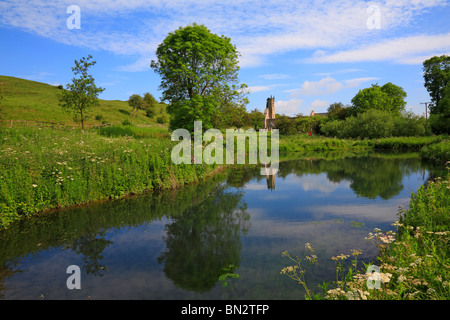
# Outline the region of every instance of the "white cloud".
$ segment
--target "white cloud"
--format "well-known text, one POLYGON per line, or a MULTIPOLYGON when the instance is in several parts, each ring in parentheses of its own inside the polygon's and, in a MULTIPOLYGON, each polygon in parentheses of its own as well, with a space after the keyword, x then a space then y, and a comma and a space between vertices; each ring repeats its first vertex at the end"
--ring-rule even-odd
POLYGON ((300 89, 290 90, 286 92, 291 92, 292 96, 296 98, 300 96, 314 96, 327 95, 335 93, 345 88, 351 88, 360 86, 363 83, 369 81, 379 79, 375 77, 368 77, 348 79, 339 81, 334 78, 327 76, 318 81, 304 81, 300 89))
MULTIPOLYGON (((195 22, 206 25, 212 32, 229 36, 242 54, 240 61, 241 67, 252 67, 271 63, 270 55, 291 51, 307 49, 316 50, 316 54, 310 60, 317 62, 364 61, 393 60, 403 63, 411 63, 417 54, 424 55, 432 51, 440 52, 448 49, 448 35, 411 37, 404 41, 398 40, 391 43, 380 42, 376 33, 368 31, 366 23, 368 3, 355 0, 332 1, 310 0, 306 1, 290 0, 248 0, 229 0, 225 2, 217 0, 128 0, 124 1, 86 0, 79 0, 75 2, 81 9, 81 30, 67 30, 66 23, 68 6, 74 4, 72 0, 59 1, 53 0, 5 0, 0 3, 0 25, 13 27, 67 44, 95 49, 100 49, 117 54, 135 56, 137 62, 128 68, 135 71, 149 69, 142 59, 153 56, 157 46, 167 34, 181 26, 195 22), (355 43, 360 43, 361 39, 368 41, 376 40, 377 44, 354 49, 355 43), (328 54, 327 52, 344 46, 352 48, 346 51, 328 54)), ((428 8, 445 5, 445 0, 411 1, 395 1, 386 0, 379 1, 382 19, 382 28, 387 30, 406 25, 428 8)))
POLYGON ((271 86, 249 86, 246 91, 252 93, 260 92, 270 90, 271 86))
POLYGON ((318 81, 305 81, 302 86, 298 91, 294 93, 294 96, 299 96, 324 95, 334 93, 338 91, 344 87, 342 83, 331 77, 326 77, 318 81))
POLYGON ((327 109, 329 105, 329 101, 318 100, 314 100, 309 107, 310 111, 314 110, 316 112, 321 112, 318 110, 327 109))
POLYGON ((294 115, 299 113, 300 109, 301 106, 304 101, 299 99, 291 99, 287 101, 280 100, 276 101, 275 102, 275 109, 277 114, 284 114, 290 116, 294 116, 294 115))
POLYGON ((344 83, 346 88, 358 87, 359 86, 364 82, 366 82, 379 79, 380 78, 374 77, 366 77, 364 78, 357 78, 353 79, 343 80, 344 83))
POLYGON ((324 63, 359 62, 368 61, 394 61, 400 63, 421 63, 427 58, 437 54, 446 54, 450 53, 450 33, 445 34, 427 36, 425 35, 400 38, 387 40, 355 49, 317 56, 307 59, 307 62, 324 63))
POLYGON ((291 75, 285 74, 267 74, 263 75, 258 76, 266 80, 274 80, 287 79, 292 77, 291 75))

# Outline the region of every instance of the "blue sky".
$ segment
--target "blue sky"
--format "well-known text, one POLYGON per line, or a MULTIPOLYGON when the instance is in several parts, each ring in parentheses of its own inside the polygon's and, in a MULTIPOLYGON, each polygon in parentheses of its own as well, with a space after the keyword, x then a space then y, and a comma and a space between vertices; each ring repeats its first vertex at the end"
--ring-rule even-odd
POLYGON ((76 59, 92 54, 97 63, 91 70, 97 84, 105 88, 100 98, 110 100, 127 100, 131 94, 150 92, 158 99, 162 95, 159 90, 160 78, 148 67, 157 47, 169 33, 182 26, 194 23, 203 24, 215 33, 229 37, 240 53, 240 81, 248 85, 251 92, 247 109, 264 109, 267 97, 275 96, 277 113, 292 115, 300 113, 324 112, 332 102, 351 103, 351 99, 359 90, 377 83, 381 85, 391 82, 402 87, 407 93, 407 109, 423 115, 425 106, 419 103, 430 101, 429 95, 423 85, 422 62, 433 55, 450 54, 450 3, 440 0, 356 1, 352 0, 332 1, 269 0, 259 1, 229 0, 225 1, 205 0, 89 0, 50 1, 0 0, 0 74, 24 78, 52 84, 68 84, 73 76, 71 69, 76 59), (71 21, 72 11, 66 11, 72 4, 80 9, 80 29, 68 29, 67 20, 71 21))

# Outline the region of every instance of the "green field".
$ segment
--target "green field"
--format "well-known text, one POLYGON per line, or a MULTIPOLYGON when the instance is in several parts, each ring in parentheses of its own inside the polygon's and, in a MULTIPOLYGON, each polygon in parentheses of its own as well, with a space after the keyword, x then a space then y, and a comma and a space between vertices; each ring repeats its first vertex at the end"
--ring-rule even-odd
MULTIPOLYGON (((44 83, 7 76, 0 76, 0 96, 4 96, 1 104, 3 107, 3 117, 4 123, 9 124, 8 120, 21 120, 51 122, 68 125, 75 124, 72 115, 64 111, 58 104, 58 96, 63 89, 44 83)), ((119 124, 127 119, 132 123, 136 125, 160 125, 156 123, 156 118, 161 112, 165 113, 165 104, 156 105, 154 118, 148 118, 143 110, 139 110, 134 118, 131 115, 131 108, 127 101, 113 100, 101 100, 100 98, 98 107, 92 109, 89 117, 86 123, 89 125, 98 125, 102 123, 108 123, 119 124), (96 117, 100 119, 96 121, 96 117)))

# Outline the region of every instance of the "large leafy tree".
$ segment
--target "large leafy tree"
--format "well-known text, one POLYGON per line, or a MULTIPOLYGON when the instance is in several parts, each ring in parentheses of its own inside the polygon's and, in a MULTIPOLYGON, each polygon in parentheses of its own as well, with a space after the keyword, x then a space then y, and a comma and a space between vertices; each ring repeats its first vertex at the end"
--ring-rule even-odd
POLYGON ((431 97, 430 113, 435 114, 442 113, 443 110, 440 109, 440 101, 444 96, 446 88, 450 85, 450 56, 443 55, 441 56, 435 56, 431 58, 424 61, 423 66, 424 78, 425 82, 424 84, 431 97))
POLYGON ((84 122, 88 115, 88 111, 94 106, 98 105, 98 95, 106 89, 95 86, 95 81, 92 75, 88 74, 88 69, 92 66, 96 64, 96 61, 89 61, 93 58, 90 54, 87 58, 83 57, 80 61, 75 60, 75 67, 71 67, 74 75, 78 75, 78 78, 74 77, 71 84, 67 84, 65 89, 59 97, 59 104, 64 109, 74 115, 74 121, 81 121, 82 129, 84 132, 84 122))
POLYGON ((400 87, 389 82, 382 86, 375 84, 371 87, 360 90, 351 101, 352 105, 349 111, 353 114, 362 113, 370 109, 373 109, 385 111, 398 115, 404 110, 406 103, 404 99, 407 97, 406 92, 400 87))
POLYGON ((211 128, 218 113, 223 100, 227 98, 227 103, 239 100, 239 92, 245 85, 238 85, 238 58, 239 54, 229 38, 211 33, 205 26, 194 24, 176 30, 168 35, 156 50, 157 61, 151 61, 151 68, 161 76, 162 100, 170 103, 167 110, 171 116, 170 129, 183 128, 193 131, 194 121, 199 120, 203 122, 203 129, 211 128))

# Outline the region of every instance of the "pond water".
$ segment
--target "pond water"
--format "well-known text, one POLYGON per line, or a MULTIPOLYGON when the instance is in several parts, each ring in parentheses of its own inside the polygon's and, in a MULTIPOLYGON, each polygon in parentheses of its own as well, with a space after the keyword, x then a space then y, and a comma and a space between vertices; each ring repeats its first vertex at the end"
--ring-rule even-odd
POLYGON ((392 230, 399 206, 407 207, 411 194, 436 174, 416 156, 402 155, 367 155, 355 157, 334 156, 322 159, 301 159, 281 162, 278 174, 271 176, 261 176, 258 168, 239 167, 229 174, 177 190, 158 192, 49 213, 14 225, 0 234, 0 299, 244 299, 304 299, 305 293, 300 285, 280 273, 281 268, 292 264, 280 254, 286 250, 293 255, 302 256, 307 242, 313 247, 319 264, 307 269, 306 277, 310 290, 321 292, 317 284, 335 279, 335 268, 331 257, 342 253, 349 254, 351 248, 363 251, 361 259, 370 262, 376 255, 376 247, 364 239, 373 229, 392 230), (80 266, 80 289, 68 289, 66 281, 72 275, 66 272, 69 265, 80 266), (225 287, 219 277, 226 272, 238 274, 240 278, 228 278, 225 287))

